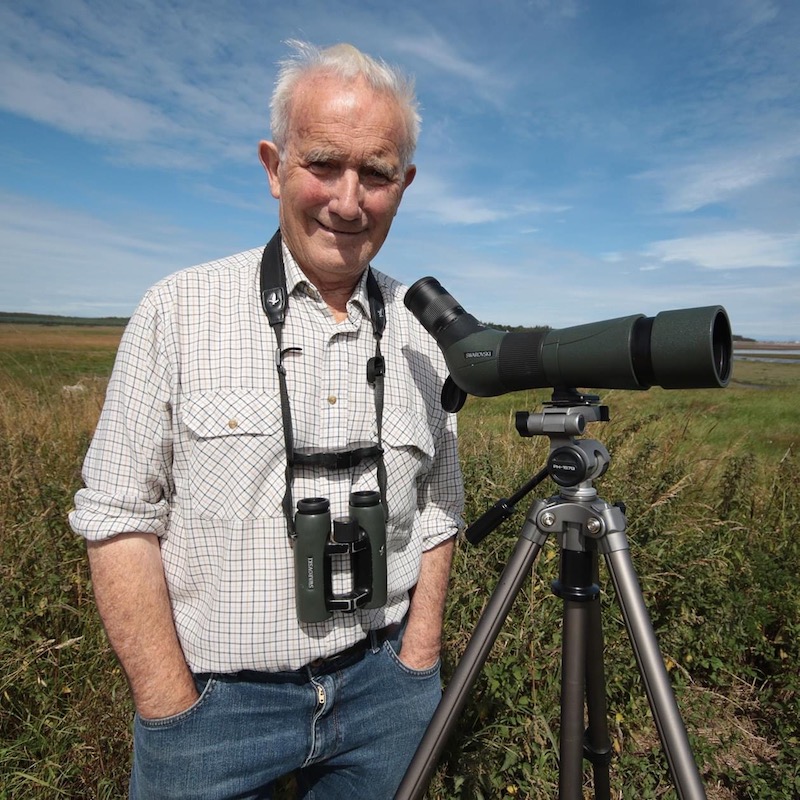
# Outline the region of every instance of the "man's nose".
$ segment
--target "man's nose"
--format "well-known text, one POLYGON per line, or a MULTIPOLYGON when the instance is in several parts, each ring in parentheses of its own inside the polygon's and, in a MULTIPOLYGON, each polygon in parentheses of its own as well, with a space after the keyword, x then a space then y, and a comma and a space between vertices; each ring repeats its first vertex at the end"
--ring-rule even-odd
POLYGON ((357 172, 350 170, 344 170, 335 184, 333 193, 329 203, 329 210, 344 219, 351 220, 357 219, 361 213, 362 186, 357 172))

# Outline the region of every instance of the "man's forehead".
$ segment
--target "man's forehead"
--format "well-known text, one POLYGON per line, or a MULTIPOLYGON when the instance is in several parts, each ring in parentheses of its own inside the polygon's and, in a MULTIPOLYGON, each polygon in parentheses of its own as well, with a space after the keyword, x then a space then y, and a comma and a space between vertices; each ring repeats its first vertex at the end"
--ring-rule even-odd
POLYGON ((374 136, 394 141, 395 145, 400 141, 405 124, 405 119, 398 99, 392 95, 376 90, 369 86, 363 78, 348 80, 329 75, 321 75, 315 83, 306 78, 298 87, 292 104, 290 131, 300 138, 325 138, 326 132, 333 136, 374 136))

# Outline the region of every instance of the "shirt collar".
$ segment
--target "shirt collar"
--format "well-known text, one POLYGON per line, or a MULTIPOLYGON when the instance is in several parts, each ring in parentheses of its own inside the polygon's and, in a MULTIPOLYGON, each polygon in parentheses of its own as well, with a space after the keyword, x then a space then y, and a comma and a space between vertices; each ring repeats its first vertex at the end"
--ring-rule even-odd
MULTIPOLYGON (((290 296, 297 291, 303 291, 316 299, 321 300, 318 290, 306 276, 283 240, 282 241, 282 249, 286 282, 287 295, 290 296)), ((367 277, 367 268, 362 274, 347 304, 349 310, 355 305, 363 315, 369 318, 369 305, 366 287, 367 277)))

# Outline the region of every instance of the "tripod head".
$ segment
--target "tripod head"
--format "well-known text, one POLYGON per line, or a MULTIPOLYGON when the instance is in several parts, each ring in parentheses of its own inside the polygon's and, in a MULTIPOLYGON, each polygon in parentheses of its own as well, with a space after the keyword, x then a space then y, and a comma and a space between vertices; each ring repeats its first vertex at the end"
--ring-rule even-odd
POLYGON ((573 388, 555 388, 549 403, 545 403, 540 413, 516 412, 516 429, 522 437, 545 435, 550 438, 551 447, 546 466, 509 498, 502 498, 466 529, 466 539, 475 546, 511 515, 516 504, 547 477, 551 477, 564 493, 596 494, 590 482, 605 473, 610 461, 610 455, 604 446, 597 440, 574 438, 583 434, 588 423, 609 421, 608 407, 601 405, 598 396, 581 394, 573 388))
POLYGON ((590 482, 604 474, 610 462, 610 454, 598 440, 573 438, 584 433, 587 423, 609 421, 608 406, 600 405, 599 396, 579 394, 575 389, 556 389, 549 403, 544 404, 543 410, 539 413, 517 412, 515 423, 518 433, 525 438, 543 434, 550 438, 551 448, 546 467, 547 473, 559 487, 576 487, 583 483, 590 482))

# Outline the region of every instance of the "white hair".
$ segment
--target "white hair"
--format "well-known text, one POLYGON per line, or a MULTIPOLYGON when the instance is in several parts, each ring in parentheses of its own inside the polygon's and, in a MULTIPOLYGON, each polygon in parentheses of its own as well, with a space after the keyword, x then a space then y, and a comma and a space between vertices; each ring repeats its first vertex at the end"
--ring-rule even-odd
POLYGON ((363 53, 351 44, 339 44, 323 49, 303 41, 289 40, 286 44, 295 50, 294 55, 280 62, 278 75, 270 103, 272 139, 282 155, 287 144, 294 91, 302 79, 313 73, 329 74, 348 80, 363 78, 373 90, 391 95, 397 102, 406 123, 406 133, 399 149, 403 171, 412 163, 421 124, 418 102, 415 93, 413 80, 398 69, 363 53))

